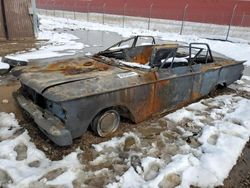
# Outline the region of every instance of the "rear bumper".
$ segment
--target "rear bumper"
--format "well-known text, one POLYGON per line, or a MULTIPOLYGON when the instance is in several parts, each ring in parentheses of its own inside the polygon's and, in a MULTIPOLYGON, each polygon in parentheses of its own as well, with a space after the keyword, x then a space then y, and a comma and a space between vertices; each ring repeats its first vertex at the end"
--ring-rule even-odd
POLYGON ((71 134, 69 130, 65 129, 64 125, 59 118, 58 118, 51 114, 47 112, 43 112, 40 108, 40 107, 34 104, 31 100, 27 99, 22 95, 17 93, 16 98, 19 104, 24 110, 28 112, 38 126, 41 131, 51 140, 56 144, 60 146, 65 146, 70 145, 73 143, 71 134))

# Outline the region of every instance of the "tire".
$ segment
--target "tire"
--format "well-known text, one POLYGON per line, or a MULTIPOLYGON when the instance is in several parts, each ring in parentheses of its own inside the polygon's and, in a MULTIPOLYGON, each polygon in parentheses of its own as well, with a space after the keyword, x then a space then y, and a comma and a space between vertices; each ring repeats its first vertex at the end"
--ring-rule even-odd
POLYGON ((109 136, 116 131, 119 126, 120 122, 120 117, 119 113, 115 110, 109 110, 105 111, 96 116, 92 122, 91 125, 92 130, 99 136, 101 137, 105 137, 109 136))

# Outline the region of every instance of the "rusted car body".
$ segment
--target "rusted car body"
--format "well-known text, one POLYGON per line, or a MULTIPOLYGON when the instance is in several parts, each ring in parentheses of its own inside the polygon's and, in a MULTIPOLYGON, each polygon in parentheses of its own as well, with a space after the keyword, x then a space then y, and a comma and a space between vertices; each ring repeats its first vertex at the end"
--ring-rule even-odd
MULTIPOLYGON (((80 136, 88 129, 89 125, 95 124, 103 132, 111 133, 115 131, 120 120, 119 117, 123 116, 130 119, 136 123, 140 122, 149 118, 156 114, 172 110, 197 100, 208 94, 215 89, 218 85, 226 86, 241 78, 244 67, 242 62, 222 57, 213 57, 209 45, 198 43, 187 46, 180 46, 177 44, 165 44, 157 45, 152 37, 152 44, 137 45, 141 36, 137 36, 120 42, 106 50, 94 55, 90 58, 84 57, 55 62, 46 65, 38 66, 28 66, 21 70, 16 71, 22 85, 17 96, 17 100, 21 107, 27 111, 31 115, 38 126, 52 141, 58 145, 63 146, 72 144, 72 140, 80 136), (130 42, 132 45, 128 47, 122 44, 130 42), (114 127, 108 128, 109 124, 114 124, 114 127), (107 110, 109 113, 102 116, 107 110)), ((92 126, 100 136, 104 136, 108 134, 101 135, 95 126, 92 126)))

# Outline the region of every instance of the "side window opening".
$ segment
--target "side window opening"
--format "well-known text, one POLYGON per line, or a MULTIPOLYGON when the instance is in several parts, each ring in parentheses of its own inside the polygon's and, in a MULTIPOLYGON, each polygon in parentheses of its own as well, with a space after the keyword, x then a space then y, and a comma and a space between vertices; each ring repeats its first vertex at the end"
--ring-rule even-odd
POLYGON ((134 39, 132 38, 133 39, 126 40, 121 42, 110 48, 108 49, 111 50, 118 50, 132 47, 133 43, 134 43, 134 39))
POLYGON ((150 36, 135 36, 128 39, 123 40, 117 43, 105 50, 98 53, 97 55, 101 55, 110 58, 114 58, 119 60, 128 61, 135 61, 135 62, 140 64, 144 64, 148 63, 148 60, 151 55, 152 50, 152 46, 155 45, 155 41, 154 37, 150 36))
POLYGON ((136 45, 136 46, 140 46, 151 45, 155 44, 155 40, 154 37, 148 36, 140 36, 137 38, 136 45))
POLYGON ((182 54, 178 52, 179 48, 175 47, 177 48, 167 48, 159 49, 151 56, 153 56, 153 60, 151 62, 153 67, 157 67, 161 69, 173 68, 177 67, 188 66, 188 57, 186 54, 182 54))
POLYGON ((152 54, 150 64, 151 67, 156 67, 160 68, 164 66, 162 65, 165 64, 164 67, 168 67, 169 62, 167 60, 172 57, 174 57, 177 49, 177 45, 175 48, 171 48, 162 46, 160 47, 154 48, 152 54))
POLYGON ((161 62, 156 58, 157 63, 155 63, 156 66, 164 69, 169 68, 183 67, 196 64, 201 64, 212 63, 213 59, 211 51, 209 46, 205 43, 192 43, 188 46, 179 46, 174 52, 174 50, 169 53, 165 53, 165 55, 161 56, 159 52, 159 57, 161 60, 161 62))
POLYGON ((209 45, 205 43, 190 43, 189 48, 189 52, 190 62, 191 66, 193 64, 203 64, 210 63, 214 62, 213 58, 209 45))

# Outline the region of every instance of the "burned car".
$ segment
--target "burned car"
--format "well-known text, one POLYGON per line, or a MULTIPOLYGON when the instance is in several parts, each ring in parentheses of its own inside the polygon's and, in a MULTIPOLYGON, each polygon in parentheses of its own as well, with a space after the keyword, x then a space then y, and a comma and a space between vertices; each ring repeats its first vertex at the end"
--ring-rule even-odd
POLYGON ((18 102, 22 108, 30 114, 41 131, 55 143, 61 146, 71 145, 73 139, 81 136, 90 126, 96 134, 102 137, 111 135, 118 127, 120 123, 120 117, 128 118, 136 123, 143 121, 157 114, 169 111, 184 106, 189 103, 197 100, 208 94, 219 86, 226 86, 241 78, 244 67, 242 61, 236 61, 219 55, 213 56, 209 46, 202 43, 192 43, 188 45, 180 45, 172 43, 166 44, 155 44, 154 37, 146 37, 152 42, 141 45, 138 43, 143 36, 137 36, 121 41, 106 50, 100 52, 90 57, 83 57, 54 62, 44 65, 30 65, 20 70, 16 71, 21 83, 21 87, 16 97, 18 102), (127 45, 129 42, 131 46, 127 45))

